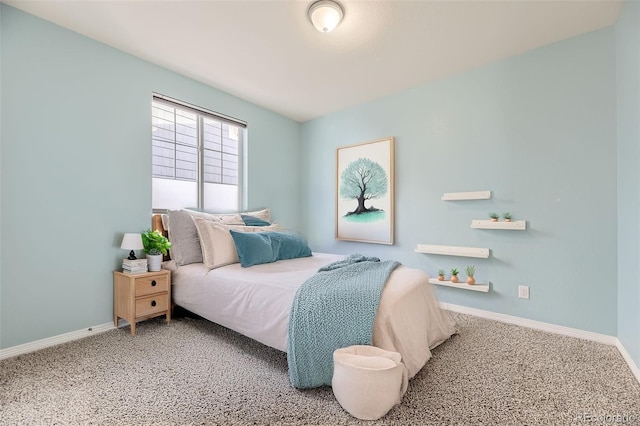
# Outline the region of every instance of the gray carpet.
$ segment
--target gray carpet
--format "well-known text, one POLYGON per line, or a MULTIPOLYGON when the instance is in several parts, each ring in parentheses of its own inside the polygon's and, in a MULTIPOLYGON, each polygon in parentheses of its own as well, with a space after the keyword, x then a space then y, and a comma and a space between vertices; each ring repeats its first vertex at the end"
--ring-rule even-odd
POLYGON ((434 350, 434 356, 411 382, 403 401, 378 422, 359 421, 344 411, 334 398, 330 387, 304 391, 293 389, 288 380, 286 355, 202 319, 178 318, 167 326, 161 318, 140 323, 135 337, 130 336, 128 327, 36 352, 0 361, 0 424, 5 425, 326 425, 378 424, 385 425, 499 425, 640 424, 640 387, 615 347, 463 315, 450 313, 458 324, 459 333, 434 350))

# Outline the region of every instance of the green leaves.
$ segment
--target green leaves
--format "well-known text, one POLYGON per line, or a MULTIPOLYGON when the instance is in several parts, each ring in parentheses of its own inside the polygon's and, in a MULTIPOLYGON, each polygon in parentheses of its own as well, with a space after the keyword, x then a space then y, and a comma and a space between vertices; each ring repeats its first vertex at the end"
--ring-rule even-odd
POLYGON ((171 244, 166 237, 157 230, 151 231, 153 230, 149 229, 141 234, 145 254, 160 254, 167 255, 168 249, 171 249, 171 244))
POLYGON ((471 265, 470 265, 465 268, 467 276, 472 277, 474 276, 475 272, 475 266, 471 265))

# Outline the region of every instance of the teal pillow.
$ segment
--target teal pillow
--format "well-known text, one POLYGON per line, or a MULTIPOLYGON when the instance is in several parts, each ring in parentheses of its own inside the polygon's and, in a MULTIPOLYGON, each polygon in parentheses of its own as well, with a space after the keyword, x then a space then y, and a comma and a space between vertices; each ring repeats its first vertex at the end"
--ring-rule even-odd
POLYGON ((238 232, 230 229, 230 232, 235 244, 237 253, 242 267, 247 267, 260 264, 275 262, 277 259, 277 246, 274 251, 274 245, 269 232, 238 232))
POLYGON ((293 259, 303 257, 308 257, 312 255, 312 253, 305 239, 301 235, 294 232, 269 232, 272 236, 272 240, 279 240, 278 249, 277 260, 293 259))
POLYGON ((241 217, 243 221, 246 226, 267 226, 271 225, 271 223, 253 216, 241 214, 241 217))
POLYGON ((239 259, 242 267, 249 267, 255 265, 274 262, 280 260, 311 256, 311 251, 303 237, 297 234, 289 232, 238 232, 230 229, 230 233, 234 241, 239 259))

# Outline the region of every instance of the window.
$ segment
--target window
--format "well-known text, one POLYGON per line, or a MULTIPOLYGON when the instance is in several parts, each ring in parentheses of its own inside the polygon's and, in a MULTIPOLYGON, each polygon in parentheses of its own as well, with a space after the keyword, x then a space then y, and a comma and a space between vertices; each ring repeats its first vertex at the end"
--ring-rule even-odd
POLYGON ((162 96, 154 95, 152 103, 152 206, 154 211, 191 207, 219 211, 240 211, 242 182, 242 148, 246 126, 244 122, 214 113, 162 96))

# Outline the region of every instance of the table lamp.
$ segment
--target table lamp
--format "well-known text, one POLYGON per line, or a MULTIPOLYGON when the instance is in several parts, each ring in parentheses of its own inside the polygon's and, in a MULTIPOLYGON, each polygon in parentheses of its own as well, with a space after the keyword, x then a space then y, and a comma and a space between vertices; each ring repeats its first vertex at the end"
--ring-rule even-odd
POLYGON ((137 233, 125 233, 121 245, 121 249, 131 250, 128 259, 131 260, 137 260, 134 250, 140 250, 144 248, 141 236, 141 234, 137 233))

